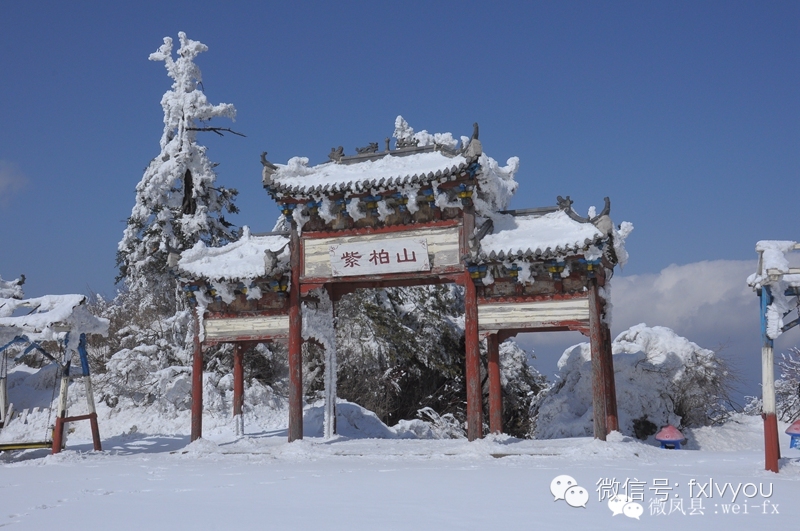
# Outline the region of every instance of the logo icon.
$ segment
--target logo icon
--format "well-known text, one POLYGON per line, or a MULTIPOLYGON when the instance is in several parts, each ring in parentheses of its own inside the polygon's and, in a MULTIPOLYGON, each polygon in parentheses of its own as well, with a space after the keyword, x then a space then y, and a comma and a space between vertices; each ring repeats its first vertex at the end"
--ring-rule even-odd
POLYGON ((589 494, 587 490, 579 486, 574 478, 568 475, 559 475, 552 480, 550 486, 550 492, 554 497, 554 501, 563 500, 572 507, 581 507, 585 508, 589 498, 589 494))
POLYGON ((612 516, 622 514, 630 518, 634 518, 639 520, 644 511, 643 506, 640 504, 632 501, 627 495, 617 494, 608 499, 608 507, 612 512, 612 516))

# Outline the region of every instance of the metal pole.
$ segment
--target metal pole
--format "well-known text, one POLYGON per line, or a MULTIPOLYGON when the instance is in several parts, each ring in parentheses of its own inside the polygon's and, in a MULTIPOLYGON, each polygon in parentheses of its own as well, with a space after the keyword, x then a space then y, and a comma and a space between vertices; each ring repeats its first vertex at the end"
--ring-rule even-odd
POLYGON ((289 415, 288 438, 289 442, 303 438, 303 423, 302 398, 303 393, 302 382, 302 327, 300 302, 300 271, 301 263, 300 256, 301 250, 300 241, 297 229, 293 222, 290 239, 290 253, 291 281, 289 289, 289 330, 288 353, 289 375, 289 415))
POLYGON ((489 424, 491 433, 502 433, 502 393, 499 354, 499 339, 497 334, 490 334, 487 338, 488 370, 489 398, 489 424))
POLYGON ((763 286, 759 292, 761 314, 762 350, 762 407, 764 423, 765 457, 765 469, 777 473, 779 469, 780 449, 778 435, 774 378, 774 364, 773 341, 767 334, 767 307, 773 302, 769 286, 763 286))

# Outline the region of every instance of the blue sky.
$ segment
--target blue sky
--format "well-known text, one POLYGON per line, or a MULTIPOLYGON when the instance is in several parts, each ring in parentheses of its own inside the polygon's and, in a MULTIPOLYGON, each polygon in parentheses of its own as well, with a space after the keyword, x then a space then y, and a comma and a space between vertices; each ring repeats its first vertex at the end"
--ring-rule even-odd
POLYGON ((510 156, 520 156, 519 191, 511 207, 520 208, 554 204, 556 195, 571 195, 580 214, 610 195, 615 222, 630 221, 637 227, 627 242, 631 260, 622 274, 652 279, 673 263, 681 266, 709 260, 754 260, 757 239, 800 239, 797 223, 800 173, 800 3, 794 2, 234 2, 34 2, 5 2, 0 12, 0 274, 6 279, 27 274, 26 295, 92 291, 113 296, 115 250, 134 200, 134 189, 150 159, 158 154, 163 116, 159 98, 171 86, 162 63, 146 59, 168 37, 182 31, 210 47, 198 60, 209 101, 234 103, 239 115, 232 127, 248 136, 201 137, 211 160, 219 163, 218 183, 239 189, 240 214, 231 220, 259 232, 271 229, 278 211, 260 185, 259 152, 268 150, 270 160, 281 163, 298 154, 323 163, 332 146, 344 145, 346 152, 391 135, 395 116, 402 114, 415 129, 469 136, 474 120, 480 123, 484 150, 503 164, 510 156))

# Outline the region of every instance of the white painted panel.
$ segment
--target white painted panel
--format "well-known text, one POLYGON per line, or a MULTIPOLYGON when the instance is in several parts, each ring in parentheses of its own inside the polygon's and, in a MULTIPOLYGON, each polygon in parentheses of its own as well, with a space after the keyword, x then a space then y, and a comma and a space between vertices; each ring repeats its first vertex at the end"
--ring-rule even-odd
POLYGON ((589 307, 588 298, 575 299, 512 303, 513 302, 482 304, 478 306, 478 315, 479 329, 498 330, 543 325, 560 321, 572 320, 589 322, 589 307))
POLYGON ((376 275, 401 272, 430 271, 427 243, 424 238, 396 238, 338 244, 334 244, 329 247, 330 261, 333 276, 337 277, 367 275, 376 275))
POLYGON ((288 334, 289 326, 289 319, 287 315, 279 315, 275 316, 260 316, 229 318, 204 319, 205 337, 209 339, 218 339, 245 336, 284 336, 288 334))
POLYGON ((459 246, 459 226, 455 227, 410 230, 401 232, 351 236, 332 238, 304 238, 304 276, 328 278, 332 276, 330 260, 330 246, 364 242, 387 241, 411 238, 424 239, 427 244, 430 268, 435 268, 460 265, 459 246))

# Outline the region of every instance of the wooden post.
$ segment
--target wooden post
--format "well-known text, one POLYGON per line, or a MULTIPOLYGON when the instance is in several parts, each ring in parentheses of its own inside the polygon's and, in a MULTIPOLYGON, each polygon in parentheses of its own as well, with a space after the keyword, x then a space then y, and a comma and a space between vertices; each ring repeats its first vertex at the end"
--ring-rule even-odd
MULTIPOLYGON (((477 290, 467 270, 464 274, 465 300, 465 373, 467 397, 467 432, 468 440, 472 441, 483 436, 483 425, 482 394, 480 372, 480 351, 477 304, 477 290)), ((473 207, 465 207, 463 211, 463 222, 461 238, 462 257, 469 252, 469 239, 474 234, 475 216, 473 207)))
POLYGON ((289 329, 288 352, 289 376, 289 415, 288 438, 289 442, 303 438, 302 379, 302 327, 300 302, 300 287, 301 249, 300 240, 295 223, 292 223, 290 242, 291 259, 290 257, 291 277, 289 292, 289 329))
POLYGON ((489 398, 489 424, 491 433, 502 433, 502 392, 500 371, 499 350, 499 339, 497 334, 490 334, 487 338, 488 370, 489 398))
POLYGON ((86 349, 86 335, 81 333, 78 348, 82 369, 83 378, 84 382, 88 409, 93 441, 93 448, 96 452, 102 450, 95 404, 88 360, 88 353, 86 349))
MULTIPOLYGON (((332 352, 325 352, 325 371, 324 375, 325 387, 325 410, 326 422, 324 428, 324 434, 325 438, 332 438, 336 433, 336 413, 337 391, 337 374, 338 370, 337 365, 338 362, 336 345, 334 344, 332 352)), ((331 302, 331 318, 335 329, 336 317, 336 302, 333 297, 333 291, 331 283, 323 287, 331 302)))
POLYGON ((244 382, 243 355, 247 345, 241 341, 234 344, 233 363, 233 413, 235 425, 235 432, 238 437, 244 435, 244 423, 242 414, 244 394, 244 382))
POLYGON ((619 427, 615 383, 615 375, 613 363, 613 356, 611 335, 609 327, 606 323, 602 323, 603 333, 602 355, 603 371, 604 379, 605 417, 606 432, 619 431, 619 427))
POLYGON ((69 383, 71 362, 67 361, 64 366, 62 373, 58 407, 53 434, 52 451, 53 454, 59 453, 64 447, 65 443, 64 436, 67 412, 67 396, 69 383))
POLYGON ((762 349, 762 411, 764 422, 765 460, 765 470, 779 473, 780 446, 779 446, 774 378, 774 364, 773 341, 767 334, 767 307, 773 302, 769 286, 763 286, 759 292, 761 313, 762 349))
POLYGON ((192 384, 191 441, 194 441, 202 437, 203 390, 203 358, 202 345, 200 339, 200 319, 198 313, 205 310, 200 306, 196 306, 194 312, 193 360, 192 373, 192 384))
POLYGON ((607 437, 606 416, 606 383, 605 366, 603 352, 604 335, 603 330, 603 324, 601 320, 601 307, 596 281, 592 280, 589 289, 589 308, 590 340, 592 372, 593 406, 594 437, 605 441, 607 437))

